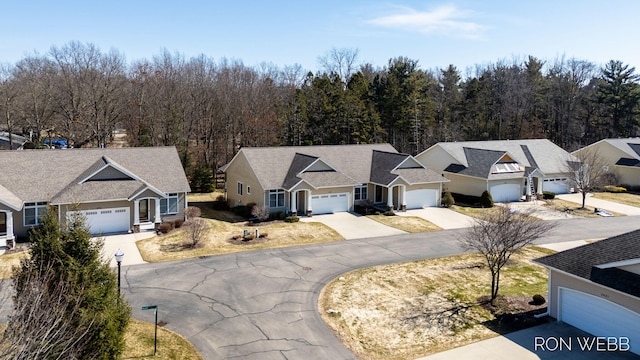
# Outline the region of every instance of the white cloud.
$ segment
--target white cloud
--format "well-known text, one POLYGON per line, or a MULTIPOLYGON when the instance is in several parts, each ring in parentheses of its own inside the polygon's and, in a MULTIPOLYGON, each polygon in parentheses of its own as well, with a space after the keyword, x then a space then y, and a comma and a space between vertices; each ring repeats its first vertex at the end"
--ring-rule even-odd
POLYGON ((405 7, 396 9, 396 13, 394 14, 377 17, 366 21, 366 23, 378 26, 383 27, 427 34, 439 33, 448 36, 475 39, 482 38, 486 27, 470 20, 475 13, 472 11, 459 9, 452 5, 446 6, 441 6, 430 11, 417 11, 414 9, 405 7))

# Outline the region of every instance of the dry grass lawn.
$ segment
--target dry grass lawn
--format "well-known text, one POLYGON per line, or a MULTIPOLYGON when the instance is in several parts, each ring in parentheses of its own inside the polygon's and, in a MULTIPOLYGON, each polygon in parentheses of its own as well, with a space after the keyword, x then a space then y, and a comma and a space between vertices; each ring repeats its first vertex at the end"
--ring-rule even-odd
POLYGON ((436 225, 424 219, 418 217, 410 216, 396 216, 374 215, 366 216, 385 225, 401 230, 411 233, 435 231, 442 229, 436 225))
POLYGON ((125 335, 125 348, 122 359, 158 359, 167 360, 171 359, 180 360, 199 360, 203 359, 192 344, 180 335, 162 327, 158 327, 156 356, 153 355, 154 343, 154 324, 138 320, 132 318, 125 335))
POLYGON ((472 217, 477 218, 482 216, 482 214, 489 212, 497 211, 495 206, 491 208, 484 208, 465 206, 455 205, 451 205, 450 209, 465 215, 472 217))
POLYGON ((137 242, 137 246, 144 260, 150 262, 177 260, 196 257, 259 249, 283 247, 340 240, 345 239, 332 229, 320 223, 308 223, 304 222, 292 223, 276 222, 265 225, 248 224, 244 222, 231 223, 224 221, 209 219, 205 219, 209 227, 200 246, 193 248, 186 247, 187 237, 185 226, 170 233, 137 242), (260 234, 267 234, 266 241, 260 240, 254 240, 235 244, 229 241, 235 236, 243 234, 243 230, 248 230, 250 234, 255 234, 255 229, 259 229, 260 234))
POLYGON ((640 207, 640 195, 629 193, 621 193, 601 192, 591 194, 595 198, 625 204, 631 206, 640 207))
MULTIPOLYGON (((154 345, 154 330, 155 324, 146 322, 131 318, 129 325, 125 334, 125 348, 123 354, 122 359, 148 359, 171 360, 202 360, 203 358, 191 343, 178 334, 164 328, 158 326, 157 347, 156 356, 153 355, 154 345)), ((6 324, 0 324, 0 335, 6 330, 6 324)))
MULTIPOLYGON (((328 325, 349 349, 362 359, 412 359, 496 336, 494 315, 484 307, 479 305, 479 297, 490 293, 490 276, 481 256, 473 253, 459 256, 368 268, 345 274, 327 285, 320 295, 319 310, 328 325)), ((535 294, 545 295, 547 290, 547 272, 543 267, 533 264, 530 260, 553 252, 542 248, 531 247, 514 257, 509 265, 502 270, 500 294, 526 303, 535 294)))
POLYGON ((7 279, 12 277, 12 271, 13 267, 16 267, 20 265, 20 260, 28 256, 28 252, 24 251, 13 253, 6 253, 0 256, 0 279, 7 279))

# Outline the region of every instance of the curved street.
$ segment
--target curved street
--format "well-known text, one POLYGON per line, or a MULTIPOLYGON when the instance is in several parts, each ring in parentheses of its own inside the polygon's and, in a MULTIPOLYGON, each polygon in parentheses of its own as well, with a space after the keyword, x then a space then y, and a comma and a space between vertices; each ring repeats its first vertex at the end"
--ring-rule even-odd
MULTIPOLYGON (((325 284, 341 274, 355 269, 383 264, 454 255, 462 252, 456 240, 462 230, 446 230, 437 232, 400 235, 343 241, 315 245, 245 252, 173 262, 148 264, 123 267, 123 290, 133 309, 133 316, 153 323, 153 312, 141 311, 142 305, 158 305, 159 313, 158 320, 166 323, 165 327, 177 332, 191 341, 206 359, 354 359, 353 354, 341 344, 320 318, 317 308, 318 295, 325 284)), ((620 217, 559 220, 553 233, 537 242, 541 244, 603 238, 638 229, 638 217, 620 217)))

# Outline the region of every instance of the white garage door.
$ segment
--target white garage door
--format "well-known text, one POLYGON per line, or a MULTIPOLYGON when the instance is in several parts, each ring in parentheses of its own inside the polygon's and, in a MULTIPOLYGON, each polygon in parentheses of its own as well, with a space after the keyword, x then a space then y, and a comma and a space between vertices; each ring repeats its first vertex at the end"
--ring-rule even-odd
POLYGON ((630 351, 640 355, 640 314, 634 312, 621 306, 604 299, 591 295, 577 291, 568 289, 560 289, 560 295, 559 320, 576 327, 589 333, 596 336, 613 337, 624 337, 629 338, 629 343, 631 347, 630 351))
POLYGON ((517 184, 500 184, 496 185, 491 185, 489 189, 492 196, 493 201, 501 203, 504 202, 515 202, 520 200, 521 196, 521 187, 517 184))
POLYGON ((129 208, 125 207, 121 208, 111 208, 107 209, 85 210, 78 212, 85 217, 91 233, 94 234, 102 234, 123 232, 127 232, 130 228, 130 223, 129 208))
POLYGON ((405 191, 405 196, 407 209, 416 209, 437 206, 438 191, 433 189, 421 189, 417 190, 405 191))
POLYGON ((569 187, 567 184, 566 179, 561 179, 557 178, 559 179, 544 179, 543 182, 543 191, 548 191, 553 192, 557 194, 565 194, 569 192, 569 187))
POLYGON ((313 214, 325 214, 339 212, 345 212, 349 210, 349 202, 347 193, 339 193, 341 194, 336 194, 316 195, 312 196, 312 210, 313 214))

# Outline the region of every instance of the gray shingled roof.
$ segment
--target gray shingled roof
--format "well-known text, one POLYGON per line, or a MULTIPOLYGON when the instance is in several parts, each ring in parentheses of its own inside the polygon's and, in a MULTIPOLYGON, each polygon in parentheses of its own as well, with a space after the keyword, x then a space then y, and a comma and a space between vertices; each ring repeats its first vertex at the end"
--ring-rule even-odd
POLYGON ((64 150, 28 150, 9 152, 0 152, 0 166, 3 170, 0 174, 0 185, 16 197, 26 202, 35 201, 49 201, 57 195, 60 202, 64 199, 109 200, 115 198, 122 198, 123 194, 145 183, 165 193, 191 191, 175 147, 147 147, 143 148, 70 149, 64 150), (106 164, 108 161, 139 178, 142 181, 134 181, 136 185, 126 182, 107 184, 86 183, 81 186, 76 186, 79 180, 97 170, 101 164, 106 164), (93 192, 90 194, 83 193, 86 191, 93 192), (63 190, 69 193, 62 195, 63 190))
MULTIPOLYGON (((249 147, 241 149, 259 181, 264 189, 276 189, 283 188, 288 189, 302 179, 306 180, 316 187, 335 186, 349 186, 368 183, 373 179, 380 180, 380 184, 386 184, 397 178, 398 174, 391 174, 390 171, 411 155, 400 154, 389 144, 360 144, 353 145, 288 146, 253 148, 249 147), (299 175, 299 172, 318 159, 337 170, 337 172, 310 172, 299 175)), ((427 182, 447 181, 445 179, 429 170, 424 170, 421 177, 427 182)), ((418 175, 414 173, 411 178, 418 181, 418 175)))
POLYGON ((480 156, 482 153, 474 153, 472 159, 475 161, 470 161, 464 148, 495 151, 509 154, 516 161, 526 167, 538 167, 543 173, 548 174, 561 173, 566 172, 566 160, 577 160, 574 156, 547 139, 526 139, 522 140, 504 140, 482 141, 448 142, 442 142, 433 146, 439 146, 453 156, 456 160, 458 165, 462 165, 467 168, 471 167, 478 168, 472 172, 479 174, 484 173, 487 164, 493 157, 492 153, 488 152, 484 153, 492 158, 484 159, 480 156), (526 145, 526 153, 522 145, 526 145), (480 161, 480 165, 474 163, 480 161))
POLYGON ((578 276, 582 278, 607 285, 632 294, 640 291, 639 275, 615 269, 616 274, 615 278, 601 275, 609 271, 601 269, 596 266, 630 260, 640 259, 640 229, 624 234, 543 257, 533 261, 545 266, 578 276), (630 281, 626 281, 631 278, 635 279, 635 285, 630 281), (632 283, 630 289, 626 283, 632 283))

